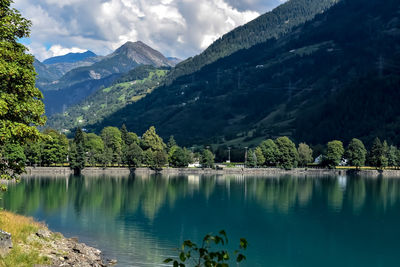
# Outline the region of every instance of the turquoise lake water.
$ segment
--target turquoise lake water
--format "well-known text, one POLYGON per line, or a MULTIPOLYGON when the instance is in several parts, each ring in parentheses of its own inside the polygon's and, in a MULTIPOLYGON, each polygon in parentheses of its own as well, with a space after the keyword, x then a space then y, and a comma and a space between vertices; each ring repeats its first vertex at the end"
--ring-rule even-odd
POLYGON ((45 222, 51 230, 63 233, 67 237, 78 236, 80 241, 101 249, 107 258, 117 258, 119 266, 163 266, 163 259, 178 254, 175 250, 184 240, 189 239, 199 243, 205 234, 225 229, 228 235, 231 248, 235 249, 240 237, 245 237, 250 244, 246 252, 247 261, 239 265, 251 267, 263 266, 280 267, 297 266, 301 267, 340 266, 399 266, 400 214, 400 179, 373 179, 350 177, 310 178, 298 178, 287 176, 275 178, 232 176, 149 176, 113 177, 101 176, 97 177, 76 177, 62 178, 40 177, 23 179, 19 184, 9 186, 9 191, 3 195, 0 204, 4 208, 45 222))

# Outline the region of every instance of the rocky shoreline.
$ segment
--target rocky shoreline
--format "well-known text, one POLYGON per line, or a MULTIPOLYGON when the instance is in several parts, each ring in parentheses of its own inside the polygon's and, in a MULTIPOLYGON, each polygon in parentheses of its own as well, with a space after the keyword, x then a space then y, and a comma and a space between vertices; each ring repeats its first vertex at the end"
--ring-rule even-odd
POLYGON ((71 267, 75 266, 86 267, 98 267, 111 266, 116 264, 117 260, 107 260, 103 258, 101 251, 82 243, 79 243, 77 238, 67 238, 62 235, 63 234, 51 232, 47 227, 43 226, 35 232, 30 234, 25 241, 12 244, 12 235, 1 230, 2 238, 0 241, 0 264, 2 258, 6 257, 9 253, 12 253, 12 249, 16 246, 24 251, 37 251, 40 257, 46 259, 46 264, 36 264, 35 267, 41 267, 60 266, 71 267))

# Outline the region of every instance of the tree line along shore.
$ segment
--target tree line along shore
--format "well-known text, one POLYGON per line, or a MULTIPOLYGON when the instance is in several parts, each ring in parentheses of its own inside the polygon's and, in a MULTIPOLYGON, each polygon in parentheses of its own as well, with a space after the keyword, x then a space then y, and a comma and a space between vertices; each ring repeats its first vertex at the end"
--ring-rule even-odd
MULTIPOLYGON (((44 130, 39 141, 29 142, 23 146, 13 143, 6 144, 2 149, 7 161, 22 170, 27 166, 43 167, 60 166, 66 166, 78 173, 86 167, 124 167, 135 168, 146 167, 157 170, 167 167, 178 168, 192 167, 215 168, 216 155, 219 151, 210 146, 186 148, 178 146, 172 135, 166 144, 156 132, 155 127, 150 127, 141 137, 131 131, 130 133, 124 125, 119 129, 115 127, 105 127, 98 136, 94 133, 87 133, 78 128, 73 139, 68 139, 67 136, 52 129, 44 130)), ((254 148, 242 148, 244 162, 235 164, 230 162, 231 154, 231 147, 226 149, 228 155, 223 161, 225 167, 260 168, 280 168, 286 170, 300 167, 315 168, 327 168, 332 169, 338 166, 349 167, 360 169, 365 166, 369 166, 375 169, 381 169, 389 167, 397 169, 400 165, 400 151, 396 146, 391 145, 376 138, 369 150, 366 149, 362 141, 354 137, 345 148, 341 141, 336 140, 330 141, 316 154, 310 146, 304 143, 296 144, 286 136, 274 139, 267 139, 254 148)))

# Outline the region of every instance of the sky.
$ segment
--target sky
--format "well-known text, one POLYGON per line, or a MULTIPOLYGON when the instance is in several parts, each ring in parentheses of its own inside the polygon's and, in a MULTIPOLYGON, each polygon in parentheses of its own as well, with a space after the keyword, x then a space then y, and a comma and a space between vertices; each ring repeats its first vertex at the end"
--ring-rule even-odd
POLYGON ((167 56, 177 57, 183 59, 198 54, 206 48, 214 41, 234 28, 248 22, 279 5, 286 0, 14 0, 13 7, 19 10, 25 18, 30 19, 33 24, 30 38, 22 41, 30 50, 33 55, 40 60, 73 52, 82 52, 90 50, 99 55, 107 55, 128 41, 142 41, 167 56))

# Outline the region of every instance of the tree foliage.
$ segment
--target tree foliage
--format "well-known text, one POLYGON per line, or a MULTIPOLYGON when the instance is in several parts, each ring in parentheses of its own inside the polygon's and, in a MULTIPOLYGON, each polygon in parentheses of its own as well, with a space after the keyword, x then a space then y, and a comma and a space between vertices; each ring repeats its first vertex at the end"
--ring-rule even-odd
POLYGON ((324 161, 323 159, 324 165, 325 165, 330 168, 334 168, 339 165, 341 161, 344 154, 343 142, 336 140, 327 143, 327 146, 326 153, 324 156, 324 161))
MULTIPOLYGON (((228 244, 228 239, 225 231, 223 230, 216 235, 208 234, 203 238, 201 247, 189 240, 184 241, 181 247, 179 254, 179 259, 175 260, 171 258, 165 259, 163 263, 172 263, 174 267, 185 267, 189 263, 196 267, 229 267, 229 261, 232 256, 227 250, 221 249, 213 249, 213 246, 223 246, 228 244)), ((235 262, 238 264, 247 258, 242 252, 247 248, 248 244, 246 239, 240 237, 239 248, 233 252, 235 262)))
POLYGON ((4 148, 9 145, 14 146, 14 148, 22 146, 29 140, 38 140, 40 134, 35 126, 44 125, 45 121, 44 112, 44 106, 41 100, 43 95, 35 86, 35 71, 33 65, 33 56, 27 53, 27 48, 18 42, 19 38, 29 37, 29 30, 31 22, 22 17, 20 13, 15 9, 10 8, 12 0, 2 0, 0 3, 0 179, 6 179, 15 178, 24 171, 24 163, 10 162, 10 157, 7 158, 4 148))
POLYGON ((299 166, 307 166, 308 163, 312 163, 313 159, 313 151, 308 145, 304 143, 300 143, 298 147, 299 162, 299 166))
POLYGON ((366 157, 367 152, 363 143, 360 139, 353 138, 349 144, 346 151, 346 157, 349 162, 350 166, 355 166, 358 168, 365 165, 366 157))

